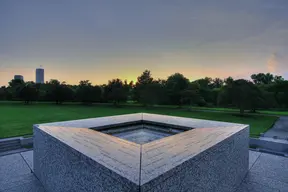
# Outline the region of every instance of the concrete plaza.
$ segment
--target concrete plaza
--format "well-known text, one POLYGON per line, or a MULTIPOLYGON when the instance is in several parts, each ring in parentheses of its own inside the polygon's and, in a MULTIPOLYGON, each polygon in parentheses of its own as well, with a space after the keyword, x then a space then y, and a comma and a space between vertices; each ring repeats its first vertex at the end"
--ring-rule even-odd
MULTIPOLYGON (((242 183, 239 187, 236 192, 288 192, 288 158, 280 156, 270 155, 272 154, 261 153, 253 151, 249 151, 250 156, 249 159, 249 171, 242 183)), ((0 192, 45 192, 45 191, 38 179, 37 179, 33 173, 33 150, 29 151, 0 157, 0 192)))

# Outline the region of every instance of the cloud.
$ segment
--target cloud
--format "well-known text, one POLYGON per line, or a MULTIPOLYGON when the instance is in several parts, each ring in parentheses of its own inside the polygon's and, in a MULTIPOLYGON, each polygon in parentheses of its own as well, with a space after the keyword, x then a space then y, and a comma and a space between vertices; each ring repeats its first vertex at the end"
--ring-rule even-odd
POLYGON ((277 59, 277 55, 278 54, 274 53, 268 58, 267 65, 268 70, 270 73, 274 73, 277 72, 278 63, 277 59))

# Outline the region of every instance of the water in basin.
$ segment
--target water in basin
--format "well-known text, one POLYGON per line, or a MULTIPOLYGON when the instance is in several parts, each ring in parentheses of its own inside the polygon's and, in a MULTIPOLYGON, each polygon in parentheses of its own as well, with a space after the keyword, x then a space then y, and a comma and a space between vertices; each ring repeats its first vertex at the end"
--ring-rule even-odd
POLYGON ((152 130, 144 128, 140 128, 142 129, 137 129, 135 130, 112 134, 112 135, 126 140, 140 144, 148 143, 149 142, 163 138, 174 134, 170 133, 168 133, 152 130))
POLYGON ((107 134, 108 134, 139 144, 143 144, 156 140, 176 134, 184 131, 185 130, 175 129, 163 126, 162 127, 153 125, 134 125, 132 126, 118 127, 110 128, 103 130, 100 131, 107 134))

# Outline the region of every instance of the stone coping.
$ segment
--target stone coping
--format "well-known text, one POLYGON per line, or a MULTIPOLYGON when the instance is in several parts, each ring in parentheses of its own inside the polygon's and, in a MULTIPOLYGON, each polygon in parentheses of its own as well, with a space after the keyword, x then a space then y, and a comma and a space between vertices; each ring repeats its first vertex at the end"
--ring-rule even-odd
POLYGON ((143 113, 131 114, 70 121, 34 125, 34 129, 39 129, 50 135, 79 153, 93 160, 90 163, 94 161, 121 176, 138 185, 143 185, 163 174, 174 169, 184 162, 194 157, 208 149, 223 141, 227 138, 244 130, 250 127, 247 125, 205 120, 178 117, 143 113), (184 127, 191 130, 157 140, 142 145, 90 129, 94 129, 118 125, 132 124, 136 122, 146 122, 177 127, 184 127))

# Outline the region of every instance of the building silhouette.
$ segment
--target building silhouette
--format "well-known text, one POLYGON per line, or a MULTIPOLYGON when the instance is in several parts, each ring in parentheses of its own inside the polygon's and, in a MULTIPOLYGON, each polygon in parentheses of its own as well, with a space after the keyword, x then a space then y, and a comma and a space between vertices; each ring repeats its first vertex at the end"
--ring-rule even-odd
POLYGON ((43 84, 44 82, 44 69, 42 68, 37 68, 36 71, 36 83, 38 83, 43 84))
POLYGON ((24 79, 22 75, 14 75, 14 80, 20 80, 24 81, 24 79))

